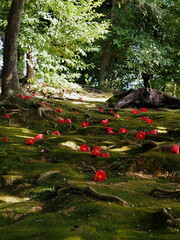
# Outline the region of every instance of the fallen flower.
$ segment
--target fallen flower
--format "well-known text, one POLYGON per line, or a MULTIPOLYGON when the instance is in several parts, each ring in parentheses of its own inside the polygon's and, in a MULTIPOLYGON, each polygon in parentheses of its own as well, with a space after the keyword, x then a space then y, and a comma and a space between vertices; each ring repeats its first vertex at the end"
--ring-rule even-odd
POLYGON ((39 140, 44 139, 44 135, 43 134, 39 134, 33 137, 37 140, 39 140))
POLYGON ((119 118, 120 118, 120 115, 119 114, 115 114, 114 117, 119 118))
POLYGON ((113 135, 111 134, 115 134, 116 133, 112 130, 110 129, 112 128, 108 129, 107 133, 108 131, 108 134, 113 135))
POLYGON ((153 123, 153 120, 151 119, 146 119, 145 121, 149 124, 153 123))
POLYGON ((154 129, 152 129, 149 133, 149 134, 154 135, 158 133, 158 130, 154 129))
POLYGON ((81 125, 84 129, 85 128, 89 126, 89 122, 85 121, 83 121, 82 123, 81 121, 81 125))
POLYGON ((136 115, 137 114, 140 112, 136 109, 133 109, 131 112, 131 113, 136 115))
POLYGON ((36 139, 34 138, 30 138, 26 139, 26 144, 29 145, 33 145, 36 141, 36 139))
POLYGON ((58 117, 57 122, 61 123, 65 123, 65 120, 61 118, 59 118, 58 117))
POLYGON ((99 109, 100 112, 104 112, 104 109, 99 109))
POLYGON ((99 146, 95 146, 97 147, 94 147, 91 153, 92 156, 102 156, 103 155, 102 152, 101 148, 99 146))
POLYGON ((21 94, 16 95, 20 98, 24 98, 25 97, 21 94))
POLYGON ((145 139, 147 132, 142 131, 140 132, 136 135, 136 139, 137 138, 141 140, 145 139))
POLYGON ((31 97, 29 96, 24 96, 24 99, 31 99, 31 97))
POLYGON ((143 112, 148 112, 147 108, 141 108, 140 111, 143 112))
POLYGON ((110 110, 110 113, 113 114, 115 113, 114 110, 110 110))
POLYGON ((179 146, 177 145, 173 145, 171 151, 170 149, 170 153, 177 154, 179 154, 179 146))
POLYGON ((100 122, 104 125, 105 125, 109 123, 109 120, 107 119, 105 119, 100 122))
POLYGON ((89 147, 85 144, 84 144, 80 146, 79 149, 81 151, 85 152, 89 152, 90 151, 90 147, 89 147))
POLYGON ((10 118, 10 116, 11 115, 7 114, 3 117, 6 118, 10 118))
POLYGON ((105 157, 110 157, 110 155, 107 151, 106 153, 101 156, 105 157))
POLYGON ((53 135, 61 135, 59 131, 55 131, 54 133, 53 131, 53 135))
POLYGON ((58 109, 54 111, 56 112, 62 112, 64 111, 60 108, 56 108, 58 109))
POLYGON ((4 137, 6 138, 2 138, 1 141, 5 142, 9 142, 8 138, 10 137, 4 137))
POLYGON ((68 119, 65 120, 66 123, 71 124, 72 122, 72 120, 68 118, 68 119))
POLYGON ((95 173, 94 180, 98 181, 102 181, 106 179, 106 174, 103 170, 99 170, 95 173))
POLYGON ((145 116, 144 116, 140 118, 144 121, 146 121, 147 117, 145 116))
POLYGON ((123 134, 127 133, 128 131, 128 130, 124 128, 120 128, 118 132, 118 133, 123 134))

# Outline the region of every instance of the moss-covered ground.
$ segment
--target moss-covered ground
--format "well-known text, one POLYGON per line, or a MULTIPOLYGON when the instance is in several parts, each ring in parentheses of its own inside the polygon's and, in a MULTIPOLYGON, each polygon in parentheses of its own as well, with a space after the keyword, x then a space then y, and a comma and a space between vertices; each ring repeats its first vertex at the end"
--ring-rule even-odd
POLYGON ((148 113, 140 111, 136 114, 132 114, 132 109, 116 109, 108 108, 104 102, 86 102, 81 99, 77 101, 42 99, 36 98, 26 99, 15 97, 10 100, 10 104, 1 105, 0 110, 0 240, 97 240, 176 240, 180 239, 179 225, 168 225, 166 216, 162 214, 162 208, 168 208, 171 214, 176 218, 180 218, 180 203, 177 194, 171 194, 157 193, 153 196, 148 194, 153 188, 158 187, 171 190, 179 188, 180 155, 170 153, 172 146, 180 144, 180 110, 156 109, 148 109, 148 113), (115 201, 105 201, 85 193, 72 190, 69 186, 82 187, 90 186, 98 193, 118 196, 126 201, 129 205, 122 205, 115 201), (78 149, 83 143, 92 148, 99 145, 104 153, 108 152, 110 157, 101 156, 93 157, 90 152, 83 152, 78 149), (94 172, 101 169, 106 172, 107 178, 102 181, 94 181, 94 172), (136 138, 137 133, 141 131, 149 132, 153 129, 158 130, 158 134, 146 134, 145 140, 136 138), (44 134, 44 139, 37 140, 33 145, 26 145, 27 138, 33 138, 38 134, 44 134), (37 107, 43 100, 47 106, 40 117, 37 107), (63 123, 57 122, 58 118, 62 120, 71 119, 72 123, 63 123), (129 131, 125 134, 117 133, 120 128, 125 128, 129 131), (153 123, 148 123, 142 120, 142 116, 152 119, 153 123), (115 134, 109 134, 105 127, 111 127, 115 134), (89 126, 85 128, 80 124, 84 121, 89 122, 89 126), (107 118, 109 122, 106 126, 100 122, 107 118), (59 131, 62 135, 54 135, 54 131, 59 131), (63 112, 55 112, 59 107, 63 112), (8 137, 7 142, 2 139, 8 137), (3 117, 8 114, 9 118, 3 117))

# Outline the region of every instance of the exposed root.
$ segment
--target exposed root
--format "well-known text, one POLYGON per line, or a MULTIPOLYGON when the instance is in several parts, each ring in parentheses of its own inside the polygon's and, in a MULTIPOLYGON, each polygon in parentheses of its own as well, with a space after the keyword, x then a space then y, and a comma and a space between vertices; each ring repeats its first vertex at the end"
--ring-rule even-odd
POLYGON ((180 222, 180 218, 174 218, 168 211, 168 209, 164 208, 163 207, 162 213, 167 217, 167 221, 166 221, 169 225, 173 226, 179 224, 180 222))
POLYGON ((115 201, 122 205, 128 205, 128 203, 126 201, 119 197, 114 195, 102 194, 97 193, 92 187, 88 186, 89 187, 84 187, 70 186, 69 188, 59 189, 57 192, 58 196, 60 197, 59 195, 63 193, 61 192, 68 190, 68 192, 72 192, 74 191, 79 193, 81 194, 85 193, 83 194, 91 195, 93 197, 103 201, 115 201))
POLYGON ((89 170, 94 172, 92 173, 96 173, 96 170, 94 166, 88 165, 84 163, 86 162, 82 162, 86 170, 88 171, 89 171, 89 170))
POLYGON ((48 107, 40 107, 36 110, 38 111, 38 114, 41 118, 43 115, 47 115, 44 113, 47 111, 52 111, 54 110, 48 107))
POLYGON ((171 190, 165 189, 163 189, 158 187, 153 189, 149 192, 150 193, 148 194, 153 196, 155 192, 161 192, 167 194, 176 194, 180 193, 180 189, 171 190))

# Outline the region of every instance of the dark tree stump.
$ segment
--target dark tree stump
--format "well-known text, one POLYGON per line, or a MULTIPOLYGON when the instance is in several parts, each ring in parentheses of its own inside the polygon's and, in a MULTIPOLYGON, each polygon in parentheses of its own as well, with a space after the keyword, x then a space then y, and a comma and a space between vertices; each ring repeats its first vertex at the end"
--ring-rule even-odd
POLYGON ((122 92, 108 99, 109 106, 114 106, 118 108, 137 107, 146 107, 155 108, 164 107, 174 109, 179 109, 180 107, 180 98, 176 98, 171 96, 166 93, 156 89, 148 88, 141 88, 139 89, 131 89, 127 91, 122 92))

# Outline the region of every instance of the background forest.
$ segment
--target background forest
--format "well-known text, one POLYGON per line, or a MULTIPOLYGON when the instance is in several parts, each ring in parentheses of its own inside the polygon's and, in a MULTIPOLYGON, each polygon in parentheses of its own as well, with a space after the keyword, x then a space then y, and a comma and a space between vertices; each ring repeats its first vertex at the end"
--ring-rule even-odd
MULTIPOLYGON (((150 87, 165 91, 174 96, 180 96, 180 91, 178 85, 179 77, 179 45, 178 41, 180 30, 180 4, 178 0, 150 0, 146 1, 142 0, 70 0, 66 1, 50 0, 26 0, 20 28, 18 44, 18 75, 22 84, 29 83, 38 85, 38 87, 45 83, 50 86, 65 88, 78 88, 73 83, 85 84, 102 88, 121 90, 134 87, 150 87)), ((1 68, 2 66, 2 57, 3 45, 8 18, 9 11, 12 1, 2 0, 0 4, 0 37, 1 39, 0 49, 1 68)))

